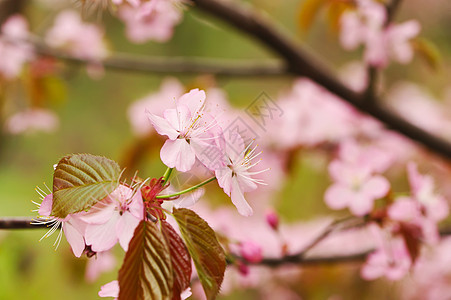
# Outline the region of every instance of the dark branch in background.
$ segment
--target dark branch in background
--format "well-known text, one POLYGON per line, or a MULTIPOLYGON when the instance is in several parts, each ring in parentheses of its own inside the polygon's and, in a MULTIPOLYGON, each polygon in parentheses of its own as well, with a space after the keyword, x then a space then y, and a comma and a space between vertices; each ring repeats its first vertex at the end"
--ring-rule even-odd
MULTIPOLYGON (((109 69, 121 71, 131 71, 145 73, 172 74, 176 73, 191 74, 212 74, 221 77, 243 77, 288 76, 290 75, 283 63, 276 61, 265 62, 260 60, 224 60, 200 58, 166 57, 153 57, 125 54, 115 54, 98 63, 109 69)), ((34 41, 37 53, 44 56, 48 56, 63 60, 69 63, 79 65, 85 65, 91 63, 89 60, 77 58, 61 51, 56 50, 46 46, 41 42, 34 41)))
POLYGON ((388 109, 380 105, 381 101, 373 96, 368 96, 366 93, 360 94, 353 91, 340 82, 337 78, 330 74, 334 74, 324 66, 315 58, 308 54, 298 45, 288 38, 273 26, 269 21, 254 13, 239 6, 238 4, 219 0, 192 0, 198 8, 230 24, 254 38, 258 40, 286 61, 290 72, 297 75, 308 77, 332 93, 340 97, 361 111, 366 113, 381 121, 388 127, 418 142, 430 150, 448 159, 451 159, 451 143, 432 135, 404 120, 399 116, 388 109), (375 98, 368 101, 368 97, 375 98))
MULTIPOLYGON (((308 265, 330 264, 354 262, 361 262, 365 260, 366 256, 375 250, 367 250, 359 253, 355 253, 347 255, 323 256, 307 256, 307 253, 322 241, 328 237, 331 233, 344 231, 353 228, 358 228, 364 226, 365 222, 360 218, 351 217, 333 222, 328 226, 299 253, 291 255, 286 255, 279 258, 265 258, 261 261, 257 263, 252 263, 247 261, 242 257, 233 254, 229 254, 232 260, 238 260, 249 265, 262 265, 270 267, 276 267, 287 264, 308 265)), ((32 225, 31 223, 33 219, 29 217, 2 217, 0 220, 0 229, 10 230, 11 229, 33 229, 48 228, 46 224, 32 225)), ((442 237, 451 235, 451 228, 444 228, 440 230, 440 234, 442 237)), ((233 264, 233 262, 229 260, 229 264, 233 264)))
POLYGON ((24 10, 23 9, 26 1, 24 0, 0 0, 0 24, 3 24, 6 20, 10 16, 14 14, 19 13, 24 10))

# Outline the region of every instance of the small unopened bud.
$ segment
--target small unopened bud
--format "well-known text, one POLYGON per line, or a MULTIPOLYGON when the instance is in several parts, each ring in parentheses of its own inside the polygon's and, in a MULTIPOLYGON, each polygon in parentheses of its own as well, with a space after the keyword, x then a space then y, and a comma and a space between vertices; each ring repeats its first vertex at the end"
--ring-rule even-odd
POLYGON ((249 262, 253 263, 257 263, 261 261, 263 259, 261 246, 254 242, 249 240, 249 241, 242 242, 240 245, 240 253, 243 258, 249 262))
POLYGON ((272 229, 277 231, 278 230, 279 222, 279 218, 277 214, 274 210, 270 209, 268 209, 265 214, 266 220, 266 221, 268 224, 272 229))
POLYGON ((238 261, 237 264, 238 269, 239 273, 243 276, 247 276, 249 273, 249 266, 242 262, 243 261, 238 261))

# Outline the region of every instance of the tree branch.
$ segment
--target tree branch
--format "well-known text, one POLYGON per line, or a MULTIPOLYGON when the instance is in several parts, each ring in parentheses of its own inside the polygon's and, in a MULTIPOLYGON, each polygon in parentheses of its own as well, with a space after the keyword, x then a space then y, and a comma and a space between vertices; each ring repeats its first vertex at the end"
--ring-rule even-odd
POLYGON ((235 3, 218 0, 192 0, 198 8, 226 22, 259 41, 264 45, 286 61, 289 67, 288 71, 296 75, 308 77, 334 94, 340 97, 361 111, 366 113, 381 121, 388 127, 418 142, 430 150, 448 159, 451 159, 451 143, 432 135, 404 120, 399 116, 384 107, 380 106, 380 99, 376 99, 368 101, 367 97, 371 97, 364 93, 360 94, 353 91, 340 82, 336 77, 331 75, 332 72, 290 39, 285 35, 274 27, 273 24, 254 13, 241 7, 235 3))
MULTIPOLYGON (((290 76, 283 62, 276 61, 246 60, 224 60, 200 58, 168 57, 152 57, 117 53, 98 63, 108 69, 122 71, 129 71, 145 73, 172 74, 212 74, 221 77, 262 77, 285 76, 290 76)), ((34 41, 37 53, 41 55, 53 57, 76 65, 86 65, 94 62, 88 60, 75 57, 67 53, 53 49, 40 42, 34 41)))

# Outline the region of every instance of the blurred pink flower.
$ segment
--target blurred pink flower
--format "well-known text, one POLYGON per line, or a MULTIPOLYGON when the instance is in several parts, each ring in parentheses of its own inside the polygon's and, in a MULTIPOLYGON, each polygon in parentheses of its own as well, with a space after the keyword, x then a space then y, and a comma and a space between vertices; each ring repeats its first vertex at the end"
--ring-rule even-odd
POLYGON ((55 113, 49 110, 37 108, 33 108, 23 111, 19 112, 9 117, 5 122, 5 129, 8 133, 13 134, 33 133, 34 132, 40 131, 49 133, 54 131, 58 128, 59 124, 59 119, 55 113))
POLYGON ((88 261, 86 266, 85 277, 88 282, 93 282, 99 277, 101 273, 106 272, 113 270, 116 265, 116 260, 111 252, 107 251, 103 251, 105 252, 100 252, 96 253, 94 257, 91 257, 88 261))
POLYGON ((270 227, 274 230, 278 230, 279 224, 279 217, 276 212, 272 209, 267 209, 265 213, 266 222, 267 222, 270 227))
POLYGON ((214 140, 216 135, 213 132, 214 127, 218 127, 216 122, 209 114, 204 112, 204 105, 206 96, 204 91, 193 89, 176 100, 176 108, 165 110, 163 118, 149 112, 146 113, 155 129, 161 135, 165 135, 169 137, 161 149, 160 154, 161 159, 168 167, 175 168, 179 171, 186 172, 192 168, 197 158, 204 163, 204 158, 201 154, 209 147, 216 148, 214 140))
POLYGON ((114 297, 116 300, 119 296, 119 284, 118 280, 114 280, 102 286, 98 294, 101 297, 114 297))
POLYGON ((166 42, 173 36, 173 27, 182 21, 182 12, 178 5, 181 1, 155 0, 143 2, 139 6, 120 5, 118 13, 120 19, 126 24, 126 34, 129 40, 136 43, 143 43, 152 40, 159 42, 166 42))
POLYGON ((0 43, 0 76, 10 80, 18 77, 24 64, 32 59, 34 55, 32 46, 26 41, 29 37, 29 33, 27 21, 20 15, 13 15, 7 19, 1 28, 0 43))
POLYGON ((100 61, 108 55, 107 49, 103 41, 104 33, 102 29, 96 25, 92 24, 84 23, 78 13, 74 11, 67 10, 58 14, 55 20, 53 27, 48 30, 45 37, 45 41, 49 46, 64 50, 73 55, 79 58, 95 61, 100 61))
POLYGON ((86 244, 91 246, 92 250, 96 252, 106 251, 112 248, 118 241, 123 249, 127 251, 129 243, 133 235, 135 229, 144 217, 144 207, 140 189, 134 190, 124 185, 119 185, 111 194, 90 208, 88 212, 81 217, 84 222, 88 223, 85 234, 86 244))
POLYGON ((341 23, 340 40, 343 47, 348 50, 354 50, 362 43, 365 47, 364 59, 369 64, 378 67, 386 67, 390 58, 400 63, 405 64, 411 61, 413 57, 413 49, 410 40, 419 34, 420 30, 420 24, 416 21, 412 20, 401 24, 390 24, 386 27, 386 11, 384 6, 380 3, 370 0, 358 0, 356 11, 345 12, 342 16, 340 21, 341 23))
POLYGON ((391 162, 391 156, 380 149, 373 147, 360 147, 352 140, 345 140, 340 147, 339 158, 333 161, 329 165, 329 173, 334 182, 327 190, 324 196, 326 204, 333 209, 341 209, 348 207, 354 215, 362 216, 370 212, 373 208, 375 200, 384 196, 389 192, 390 184, 386 178, 380 175, 374 174, 385 171, 391 162))
POLYGON ((404 277, 410 269, 412 262, 404 240, 401 236, 384 236, 384 231, 377 226, 375 225, 371 227, 374 237, 379 244, 379 246, 377 250, 369 254, 366 262, 361 271, 361 276, 367 280, 372 280, 383 276, 390 280, 398 280, 404 277))
POLYGON ((156 115, 162 115, 165 109, 169 108, 173 100, 183 96, 184 86, 176 79, 168 76, 162 83, 159 91, 150 94, 141 99, 138 100, 130 105, 127 114, 132 128, 132 132, 139 137, 143 137, 154 132, 153 127, 147 116, 146 111, 156 115))

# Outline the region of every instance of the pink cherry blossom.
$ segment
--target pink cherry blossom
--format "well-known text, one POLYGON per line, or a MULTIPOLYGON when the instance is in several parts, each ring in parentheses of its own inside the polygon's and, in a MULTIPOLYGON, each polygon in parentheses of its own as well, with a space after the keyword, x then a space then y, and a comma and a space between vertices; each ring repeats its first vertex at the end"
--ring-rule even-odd
POLYGON ((206 95, 204 91, 194 89, 180 97, 176 102, 176 109, 165 109, 163 118, 148 112, 147 114, 156 131, 161 135, 165 135, 169 138, 165 143, 161 149, 160 154, 161 159, 168 167, 175 168, 179 171, 186 172, 192 168, 197 158, 206 165, 210 163, 204 159, 201 155, 207 147, 215 147, 214 137, 215 139, 214 127, 219 128, 213 118, 208 114, 203 112, 206 95))
POLYGON ((20 15, 15 15, 8 18, 1 28, 0 43, 0 76, 9 79, 13 79, 19 76, 20 73, 24 64, 32 59, 34 55, 32 46, 25 40, 29 37, 28 25, 26 20, 20 15))
POLYGON ((49 46, 62 49, 75 56, 82 59, 86 59, 94 61, 99 61, 103 59, 107 56, 108 52, 103 40, 104 33, 102 29, 96 25, 82 22, 80 15, 76 12, 67 10, 60 13, 56 18, 53 27, 46 32, 45 41, 49 46))
POLYGON ((142 2, 139 6, 120 5, 118 13, 120 19, 126 24, 126 33, 129 40, 135 43, 143 43, 152 40, 160 42, 166 42, 173 36, 173 27, 180 22, 182 18, 182 12, 178 5, 179 1, 157 0, 142 2))
POLYGON ((98 294, 101 297, 114 297, 116 300, 119 296, 119 284, 118 280, 114 280, 102 286, 98 294))
POLYGON ((103 252, 99 252, 89 259, 86 266, 85 277, 88 282, 94 282, 102 273, 110 271, 116 266, 116 260, 111 252, 107 251, 103 252))
POLYGON ((43 198, 38 210, 39 218, 33 221, 33 224, 47 224, 51 228, 41 239, 49 237, 51 235, 61 226, 62 230, 59 234, 54 244, 57 248, 61 239, 61 234, 63 232, 72 249, 73 252, 76 257, 80 257, 85 249, 85 245, 84 234, 86 229, 86 225, 81 218, 84 213, 70 214, 64 219, 53 217, 52 218, 51 213, 53 202, 53 194, 45 195, 42 190, 38 189, 38 192, 41 196, 43 198))
POLYGON ((267 171, 268 170, 254 171, 248 170, 258 164, 258 162, 252 162, 260 153, 256 153, 256 147, 250 149, 250 145, 246 147, 243 140, 239 134, 230 130, 224 136, 225 140, 222 148, 224 151, 222 166, 215 170, 215 174, 219 185, 227 195, 231 197, 232 202, 236 207, 241 215, 246 216, 252 215, 253 211, 244 197, 244 192, 248 192, 256 189, 258 184, 265 184, 261 180, 253 178, 254 175, 267 171))
POLYGON ((386 67, 390 58, 397 62, 405 64, 411 61, 413 57, 413 49, 410 40, 420 33, 420 24, 416 21, 410 21, 400 24, 392 24, 386 25, 386 12, 384 6, 380 3, 370 0, 358 0, 356 11, 348 11, 343 14, 340 21, 341 27, 340 40, 343 47, 348 50, 352 50, 357 48, 362 43, 365 47, 365 51, 364 55, 366 63, 378 67, 386 67))
POLYGON ((412 262, 404 240, 401 236, 392 236, 386 235, 384 231, 374 224, 371 227, 375 239, 379 242, 379 246, 377 250, 368 255, 367 261, 361 270, 361 276, 365 279, 372 280, 383 276, 390 280, 398 280, 404 277, 410 269, 412 262))
POLYGON ((276 212, 272 209, 267 209, 265 213, 266 223, 267 221, 268 225, 274 230, 277 230, 279 226, 279 217, 276 212))
POLYGON ((331 162, 329 166, 329 172, 334 182, 327 190, 324 196, 326 204, 333 209, 341 209, 349 207, 352 213, 358 216, 362 216, 368 213, 373 209, 374 201, 386 195, 390 188, 390 184, 386 178, 380 175, 374 174, 387 170, 392 157, 380 149, 372 147, 365 147, 361 148, 352 140, 347 140, 342 143, 340 149, 339 158, 331 162))
POLYGON ((56 114, 50 110, 38 108, 33 108, 18 112, 8 118, 5 122, 5 129, 8 133, 16 135, 26 133, 32 133, 40 131, 49 133, 53 132, 58 128, 59 124, 59 120, 56 114))
POLYGON ((82 218, 88 225, 85 234, 86 243, 91 246, 92 250, 96 252, 106 251, 112 248, 118 241, 123 249, 127 251, 129 243, 133 235, 135 229, 144 217, 144 207, 140 189, 134 190, 124 185, 119 185, 111 194, 90 208, 90 209, 82 218))
POLYGON ((183 85, 176 79, 170 77, 163 80, 159 92, 151 93, 143 98, 138 100, 130 105, 127 114, 134 134, 140 137, 144 137, 154 132, 152 124, 149 121, 146 111, 150 112, 156 115, 162 115, 165 109, 170 107, 173 100, 182 96, 184 89, 183 85))

